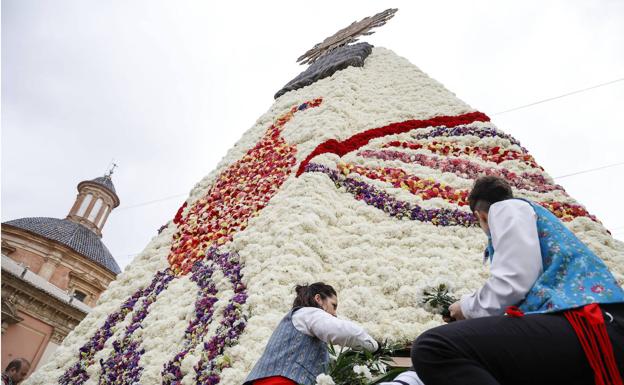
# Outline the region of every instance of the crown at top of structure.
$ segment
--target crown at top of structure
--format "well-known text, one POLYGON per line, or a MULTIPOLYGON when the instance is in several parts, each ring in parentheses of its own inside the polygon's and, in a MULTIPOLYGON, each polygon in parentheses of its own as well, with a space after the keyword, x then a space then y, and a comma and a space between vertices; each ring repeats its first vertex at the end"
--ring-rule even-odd
POLYGON ((372 29, 378 27, 385 25, 388 20, 391 19, 398 10, 397 8, 390 8, 371 17, 367 17, 359 21, 354 22, 345 28, 340 30, 316 45, 301 56, 296 60, 301 64, 311 64, 327 53, 337 48, 357 41, 359 36, 364 36, 373 34, 372 29))

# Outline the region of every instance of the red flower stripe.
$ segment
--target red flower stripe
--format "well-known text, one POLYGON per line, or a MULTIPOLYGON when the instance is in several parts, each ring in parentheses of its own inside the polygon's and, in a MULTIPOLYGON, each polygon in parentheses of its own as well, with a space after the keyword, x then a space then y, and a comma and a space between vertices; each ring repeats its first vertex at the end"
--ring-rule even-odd
POLYGON ((181 223, 182 221, 183 214, 184 210, 187 206, 187 202, 184 202, 184 203, 178 210, 173 220, 173 223, 176 224, 176 225, 181 223))
POLYGON ((392 147, 400 147, 414 150, 425 149, 430 151, 436 154, 456 156, 464 155, 475 156, 480 158, 486 161, 493 162, 497 164, 509 160, 518 160, 534 168, 542 169, 537 163, 532 156, 515 150, 503 149, 497 146, 488 148, 458 145, 451 142, 440 142, 434 141, 427 144, 423 144, 415 142, 393 141, 383 145, 383 148, 392 147))
POLYGON ((485 167, 465 159, 430 156, 420 153, 411 154, 399 151, 387 150, 376 151, 372 150, 365 150, 358 153, 361 157, 388 160, 397 160, 406 163, 412 163, 417 164, 444 172, 452 173, 460 177, 468 179, 476 179, 481 176, 486 175, 491 175, 501 177, 505 179, 513 186, 520 189, 539 192, 549 192, 555 190, 563 190, 562 186, 549 183, 543 175, 536 173, 529 173, 525 172, 520 174, 515 173, 504 168, 495 168, 485 167))
POLYGON ((187 274, 195 262, 204 258, 205 250, 211 246, 219 246, 231 240, 234 234, 246 228, 249 219, 265 207, 291 172, 296 162, 296 147, 288 145, 280 135, 283 126, 299 111, 319 106, 323 100, 319 98, 293 107, 268 128, 261 140, 240 159, 220 174, 205 196, 196 201, 190 208, 181 207, 174 219, 177 229, 168 258, 173 271, 177 274, 187 274))
POLYGON ((320 144, 310 153, 300 165, 296 175, 299 176, 303 173, 307 164, 316 156, 326 153, 333 153, 339 156, 343 156, 348 153, 356 150, 367 144, 372 139, 390 135, 394 135, 407 132, 415 129, 422 128, 440 126, 453 127, 464 124, 469 124, 478 121, 487 122, 490 120, 488 116, 480 112, 474 112, 456 116, 441 116, 426 120, 410 120, 391 124, 383 127, 371 129, 354 135, 343 141, 339 141, 331 139, 320 144))
POLYGON ((555 201, 548 202, 536 202, 547 209, 563 221, 570 221, 577 217, 587 217, 594 221, 600 223, 595 216, 588 213, 585 208, 579 205, 570 204, 557 202, 555 201))
MULTIPOLYGON (((345 176, 354 173, 371 179, 389 183, 396 188, 403 188, 411 193, 420 197, 424 200, 428 200, 434 198, 441 198, 448 202, 464 206, 468 204, 467 199, 469 192, 467 189, 456 189, 450 186, 437 182, 432 179, 424 179, 407 173, 406 171, 399 168, 387 168, 383 167, 371 168, 349 164, 339 164, 338 168, 345 176)), ((551 202, 536 202, 546 208, 563 221, 570 221, 577 217, 587 217, 597 222, 597 218, 590 214, 580 205, 549 201, 551 202)))

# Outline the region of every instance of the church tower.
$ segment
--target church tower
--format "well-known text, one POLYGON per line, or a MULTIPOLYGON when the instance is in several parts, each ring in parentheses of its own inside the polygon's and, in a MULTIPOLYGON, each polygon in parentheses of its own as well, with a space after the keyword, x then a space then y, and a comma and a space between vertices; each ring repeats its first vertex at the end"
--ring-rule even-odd
POLYGON ((78 196, 66 218, 28 217, 10 220, 2 223, 2 361, 3 365, 18 357, 27 358, 32 364, 33 370, 53 357, 57 348, 62 341, 91 310, 102 293, 121 271, 113 256, 102 241, 102 229, 111 211, 120 204, 111 179, 112 169, 104 176, 80 182, 78 186, 78 196))
POLYGON ((111 179, 112 169, 106 175, 93 179, 80 182, 77 186, 78 194, 74 203, 67 217, 67 219, 84 226, 91 230, 101 237, 103 228, 110 213, 114 208, 118 207, 120 202, 111 179))

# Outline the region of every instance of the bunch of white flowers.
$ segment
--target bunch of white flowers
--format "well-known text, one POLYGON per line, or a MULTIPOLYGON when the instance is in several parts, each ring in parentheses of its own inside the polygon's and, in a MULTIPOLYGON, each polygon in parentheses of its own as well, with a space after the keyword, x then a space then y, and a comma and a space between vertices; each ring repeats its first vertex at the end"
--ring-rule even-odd
POLYGON ((325 374, 321 374, 316 377, 316 385, 335 385, 335 383, 333 379, 330 375, 325 374))
POLYGON ((404 369, 396 368, 389 371, 388 366, 392 361, 391 357, 399 350, 405 349, 405 343, 394 344, 390 344, 383 342, 378 350, 374 352, 359 351, 347 348, 343 348, 338 351, 331 343, 328 348, 330 355, 330 361, 326 373, 317 377, 317 385, 323 384, 342 385, 367 385, 374 384, 391 379, 404 369))
POLYGON ((355 365, 353 368, 353 372, 360 376, 362 376, 367 379, 370 380, 373 378, 370 370, 367 366, 363 365, 355 365))

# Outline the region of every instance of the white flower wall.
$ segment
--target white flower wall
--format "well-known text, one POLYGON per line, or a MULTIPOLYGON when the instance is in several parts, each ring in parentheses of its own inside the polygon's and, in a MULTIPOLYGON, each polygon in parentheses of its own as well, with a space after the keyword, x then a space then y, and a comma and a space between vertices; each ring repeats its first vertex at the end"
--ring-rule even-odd
POLYGON ((274 327, 291 305, 295 284, 325 280, 339 291, 339 315, 360 323, 378 339, 411 340, 424 330, 441 324, 441 318, 425 310, 420 304, 423 288, 447 282, 457 296, 478 288, 487 276, 487 267, 481 263, 486 239, 465 206, 467 192, 477 175, 501 175, 509 180, 517 195, 537 201, 554 212, 610 266, 620 283, 624 282, 624 245, 611 237, 602 225, 550 178, 518 142, 497 129, 485 115, 474 110, 404 59, 385 49, 376 47, 361 68, 348 68, 304 88, 283 94, 230 151, 215 170, 199 182, 178 214, 110 286, 92 312, 66 339, 54 358, 29 379, 28 384, 190 384, 241 384, 259 356, 274 327))

